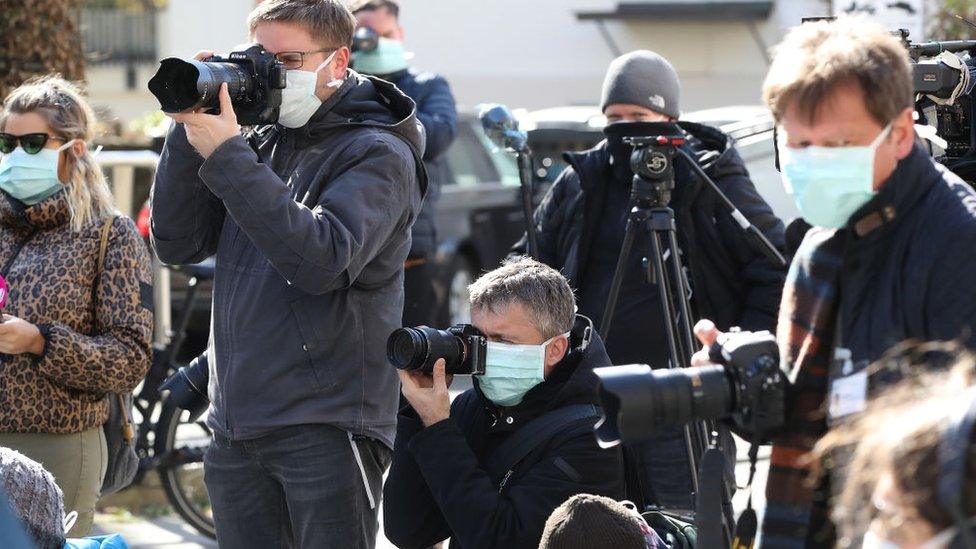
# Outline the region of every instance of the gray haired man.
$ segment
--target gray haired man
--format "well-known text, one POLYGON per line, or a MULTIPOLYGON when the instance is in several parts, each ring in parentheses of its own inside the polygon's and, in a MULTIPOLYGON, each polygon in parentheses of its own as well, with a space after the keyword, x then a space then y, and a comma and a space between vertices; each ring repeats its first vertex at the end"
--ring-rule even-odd
POLYGON ((590 319, 575 315, 574 296, 565 278, 558 271, 530 259, 518 258, 481 277, 470 288, 473 325, 488 338, 485 375, 474 376, 474 386, 450 403, 444 360, 438 360, 432 376, 417 372, 400 372, 404 395, 410 404, 400 412, 392 466, 384 490, 384 525, 387 537, 399 547, 426 547, 450 537, 453 547, 537 547, 549 514, 576 493, 591 493, 617 498, 623 497, 623 462, 619 449, 599 449, 592 431, 598 409, 597 380, 591 369, 611 364, 590 319), (561 425, 555 429, 540 429, 547 421, 561 425), (506 455, 521 457, 506 463, 506 455))

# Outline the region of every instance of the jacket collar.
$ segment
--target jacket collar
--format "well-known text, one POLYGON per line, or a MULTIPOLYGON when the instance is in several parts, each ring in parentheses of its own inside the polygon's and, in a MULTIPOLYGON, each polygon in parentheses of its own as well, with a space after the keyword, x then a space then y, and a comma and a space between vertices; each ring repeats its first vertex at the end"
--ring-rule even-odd
POLYGON ((871 200, 853 214, 847 228, 861 239, 869 242, 879 238, 899 223, 901 219, 913 209, 942 176, 931 157, 916 143, 909 155, 898 163, 894 171, 871 200))
POLYGON ((71 218, 66 191, 61 191, 32 206, 28 206, 0 191, 0 225, 18 231, 29 232, 35 230, 48 230, 67 224, 71 218))
POLYGON ((513 431, 535 418, 550 410, 572 404, 599 404, 597 389, 598 380, 592 368, 611 365, 608 356, 591 320, 583 315, 578 315, 570 335, 571 349, 552 371, 547 379, 529 391, 520 403, 511 407, 497 406, 484 396, 476 381, 475 390, 488 414, 494 421, 489 430, 493 432, 513 431))

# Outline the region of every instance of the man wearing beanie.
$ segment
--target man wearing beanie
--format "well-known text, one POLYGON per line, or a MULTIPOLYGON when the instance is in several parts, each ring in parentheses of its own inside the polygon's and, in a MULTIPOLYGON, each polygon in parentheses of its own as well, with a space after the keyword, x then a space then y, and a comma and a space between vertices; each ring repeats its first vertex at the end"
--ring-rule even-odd
MULTIPOLYGON (((784 226, 754 188, 743 162, 728 136, 713 127, 679 121, 681 86, 676 71, 668 61, 656 53, 642 50, 624 55, 611 62, 603 86, 601 105, 607 120, 606 139, 588 151, 564 154, 569 165, 556 181, 535 212, 539 259, 567 275, 578 294, 579 311, 600 326, 625 232, 633 175, 630 165, 631 148, 624 137, 661 134, 661 122, 677 124, 670 131, 681 131, 687 139, 685 148, 743 214, 778 248, 784 247, 784 226)), ((666 255, 672 260, 679 255, 688 275, 694 319, 713 318, 718 326, 738 326, 745 330, 774 330, 786 269, 777 266, 751 247, 746 236, 714 193, 694 173, 681 157, 675 161, 675 189, 669 206, 674 210, 680 253, 666 255)), ((647 281, 643 259, 651 253, 648 231, 640 231, 629 254, 616 307, 609 331, 607 349, 613 364, 645 363, 655 368, 668 368, 670 356, 658 288, 647 281)), ((644 489, 643 502, 681 509, 693 509, 692 483, 683 430, 675 427, 634 448, 644 489)), ((726 430, 722 437, 728 463, 735 463, 734 445, 726 430)), ((515 246, 515 253, 525 253, 525 237, 515 246)))

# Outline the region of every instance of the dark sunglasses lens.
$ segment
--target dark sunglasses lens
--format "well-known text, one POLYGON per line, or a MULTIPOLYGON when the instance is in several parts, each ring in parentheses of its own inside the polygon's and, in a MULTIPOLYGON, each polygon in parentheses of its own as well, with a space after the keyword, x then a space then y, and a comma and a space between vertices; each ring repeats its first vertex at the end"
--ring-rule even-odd
POLYGON ((17 144, 17 139, 13 136, 9 134, 0 134, 0 153, 9 154, 13 151, 17 144))
POLYGON ((28 154, 36 154, 43 148, 47 140, 47 135, 43 134, 29 134, 21 137, 20 139, 21 145, 28 154))

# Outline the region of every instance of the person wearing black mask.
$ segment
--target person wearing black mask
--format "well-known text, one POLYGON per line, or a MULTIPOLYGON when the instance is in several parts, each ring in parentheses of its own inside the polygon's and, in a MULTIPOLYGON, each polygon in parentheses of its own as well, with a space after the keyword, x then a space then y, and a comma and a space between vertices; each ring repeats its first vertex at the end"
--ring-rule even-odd
MULTIPOLYGON (((684 147, 738 208, 777 248, 784 248, 784 226, 756 190, 740 156, 727 135, 711 126, 679 121, 680 82, 673 66, 657 53, 640 50, 623 55, 611 63, 603 87, 601 107, 607 119, 606 139, 588 151, 564 154, 569 165, 553 185, 534 214, 539 249, 537 259, 564 272, 578 293, 580 312, 600 326, 624 236, 633 178, 630 161, 633 148, 623 140, 627 136, 654 134, 648 122, 674 122, 688 139, 684 147)), ((785 271, 749 245, 747 238, 718 198, 681 158, 675 161, 675 187, 670 205, 675 214, 680 252, 667 254, 668 261, 679 255, 688 275, 695 318, 714 318, 717 325, 738 326, 745 330, 774 330, 785 271)), ((647 281, 643 261, 650 251, 647 231, 639 232, 627 261, 616 309, 609 329, 607 349, 613 364, 647 363, 654 368, 668 368, 670 357, 658 289, 647 281)), ((683 429, 671 429, 636 447, 644 493, 649 502, 673 508, 692 508, 692 486, 683 429)), ((724 435, 728 460, 734 462, 734 444, 724 435)), ((524 236, 513 251, 524 254, 527 244, 524 236)))
POLYGON ((359 28, 367 28, 379 35, 376 50, 354 52, 352 58, 353 67, 360 73, 376 76, 394 84, 416 103, 416 116, 423 126, 426 134, 426 145, 423 160, 428 176, 428 191, 420 214, 411 231, 412 245, 405 265, 403 326, 432 325, 437 323, 434 306, 437 302, 433 282, 433 271, 428 264, 435 256, 437 247, 437 233, 434 213, 440 194, 440 186, 452 177, 443 155, 453 142, 457 134, 457 116, 455 99, 446 78, 438 74, 408 67, 408 55, 403 46, 404 31, 399 22, 400 6, 396 0, 358 0, 349 5, 359 28))

